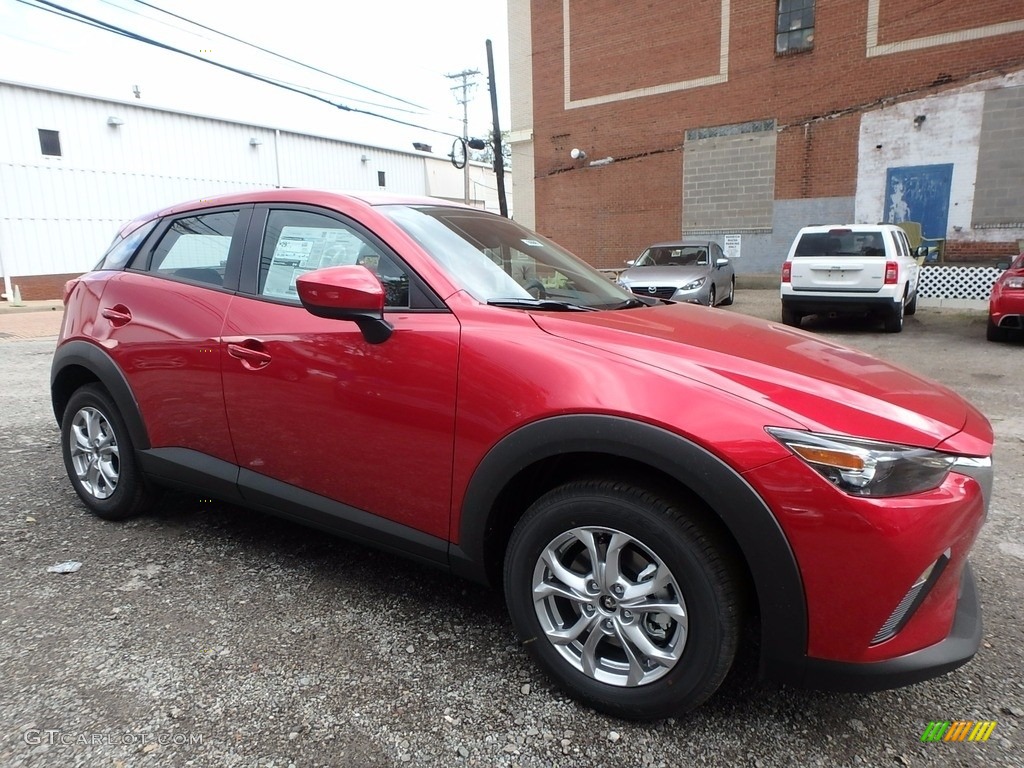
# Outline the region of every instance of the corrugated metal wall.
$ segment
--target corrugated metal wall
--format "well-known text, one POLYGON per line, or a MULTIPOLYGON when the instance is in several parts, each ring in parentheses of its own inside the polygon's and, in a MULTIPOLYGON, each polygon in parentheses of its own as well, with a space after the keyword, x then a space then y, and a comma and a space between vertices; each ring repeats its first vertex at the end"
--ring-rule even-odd
MULTIPOLYGON (((83 272, 94 265, 121 224, 145 212, 178 202, 235 191, 281 186, 384 191, 421 195, 432 194, 429 187, 457 190, 461 200, 462 174, 443 159, 236 123, 0 82, 0 259, 3 274, 23 276, 83 272), (59 131, 61 156, 42 155, 38 129, 59 131), (384 186, 379 186, 379 171, 384 173, 384 186)), ((498 209, 495 174, 487 168, 472 166, 471 194, 481 208, 498 209)))

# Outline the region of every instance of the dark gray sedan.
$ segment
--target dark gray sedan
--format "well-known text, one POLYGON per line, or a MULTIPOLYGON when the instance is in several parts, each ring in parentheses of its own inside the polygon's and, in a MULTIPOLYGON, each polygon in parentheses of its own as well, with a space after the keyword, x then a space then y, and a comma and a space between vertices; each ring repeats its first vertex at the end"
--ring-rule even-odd
POLYGON ((733 265, 715 241, 688 241, 660 243, 650 246, 619 276, 619 283, 635 294, 711 306, 732 304, 735 290, 735 275, 733 265))

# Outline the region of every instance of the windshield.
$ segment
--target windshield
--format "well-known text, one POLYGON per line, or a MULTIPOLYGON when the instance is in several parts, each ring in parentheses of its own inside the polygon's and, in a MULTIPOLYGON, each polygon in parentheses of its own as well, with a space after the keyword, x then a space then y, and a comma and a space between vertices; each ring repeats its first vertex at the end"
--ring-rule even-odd
POLYGON ((675 246, 655 246, 647 249, 635 262, 633 266, 684 266, 705 265, 709 264, 707 247, 696 245, 689 246, 677 245, 675 246))
POLYGON ((387 205, 379 208, 431 255, 456 283, 481 302, 525 301, 544 300, 597 309, 617 307, 636 298, 595 269, 550 241, 508 219, 477 210, 446 207, 418 207, 387 205))

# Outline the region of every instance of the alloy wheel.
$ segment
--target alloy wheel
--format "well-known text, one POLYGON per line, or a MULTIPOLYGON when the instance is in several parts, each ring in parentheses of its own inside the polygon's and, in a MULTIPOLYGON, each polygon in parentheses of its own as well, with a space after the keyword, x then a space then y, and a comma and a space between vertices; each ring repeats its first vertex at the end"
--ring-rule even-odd
POLYGON ((638 540, 618 530, 602 527, 577 527, 558 536, 544 548, 533 572, 533 605, 543 631, 558 653, 579 671, 598 682, 632 688, 650 683, 670 672, 683 654, 689 629, 686 605, 675 577, 662 560, 638 540))
POLYGON ((113 428, 106 416, 94 407, 87 406, 79 409, 73 417, 69 437, 71 460, 76 474, 83 488, 93 497, 101 500, 109 498, 116 490, 120 473, 120 462, 119 449, 113 428))

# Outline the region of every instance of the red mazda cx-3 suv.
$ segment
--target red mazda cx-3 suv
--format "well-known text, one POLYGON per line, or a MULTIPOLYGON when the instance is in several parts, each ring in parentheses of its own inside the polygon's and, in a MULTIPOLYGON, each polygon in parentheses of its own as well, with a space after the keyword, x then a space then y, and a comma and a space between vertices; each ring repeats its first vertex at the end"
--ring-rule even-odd
POLYGON ((52 364, 52 397, 70 480, 84 504, 101 517, 118 520, 144 511, 160 487, 179 487, 320 527, 502 588, 518 637, 547 673, 574 696, 611 715, 653 719, 682 713, 713 695, 731 666, 747 621, 760 628, 760 670, 766 679, 839 690, 872 690, 924 680, 967 662, 980 644, 981 619, 967 555, 985 518, 992 475, 992 432, 985 418, 956 394, 894 365, 790 328, 717 310, 633 295, 546 239, 502 217, 436 200, 275 189, 178 205, 127 224, 96 269, 67 284, 65 320, 52 364))

